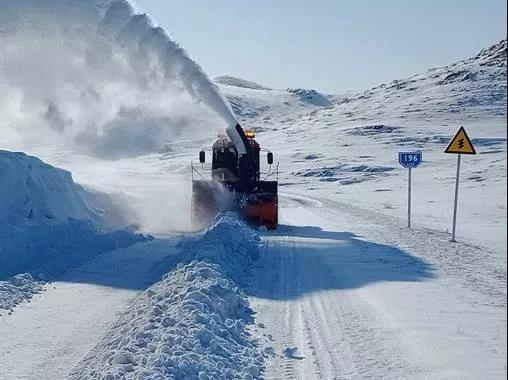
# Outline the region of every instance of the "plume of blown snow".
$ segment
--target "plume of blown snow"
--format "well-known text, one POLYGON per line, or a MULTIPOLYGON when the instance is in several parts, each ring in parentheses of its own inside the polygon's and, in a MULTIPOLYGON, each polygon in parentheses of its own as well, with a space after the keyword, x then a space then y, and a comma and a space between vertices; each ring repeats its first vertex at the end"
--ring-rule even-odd
POLYGON ((136 13, 127 0, 2 0, 0 16, 0 112, 3 122, 1 133, 4 137, 15 136, 23 140, 47 141, 62 140, 92 155, 108 158, 118 158, 143 154, 156 151, 179 135, 197 132, 204 127, 216 127, 233 124, 236 118, 218 89, 178 43, 170 39, 164 30, 153 23, 147 15, 136 13))

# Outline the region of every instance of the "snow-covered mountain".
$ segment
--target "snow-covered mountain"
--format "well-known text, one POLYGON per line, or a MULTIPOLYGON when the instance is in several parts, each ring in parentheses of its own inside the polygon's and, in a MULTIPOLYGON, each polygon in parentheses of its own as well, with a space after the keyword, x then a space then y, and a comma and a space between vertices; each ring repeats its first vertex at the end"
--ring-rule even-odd
POLYGON ((226 94, 238 116, 246 120, 250 117, 274 118, 270 111, 277 107, 276 113, 279 120, 286 118, 289 110, 292 115, 320 110, 322 106, 328 108, 321 114, 326 118, 337 118, 349 122, 377 122, 415 120, 426 122, 440 122, 454 120, 459 116, 464 120, 492 119, 497 118, 502 121, 506 116, 507 90, 506 60, 507 54, 507 43, 506 39, 480 52, 475 56, 443 67, 434 68, 424 73, 382 84, 361 92, 336 97, 323 95, 313 90, 273 90, 259 84, 247 86, 242 79, 216 80, 226 94), (252 88, 263 92, 250 91, 252 88))
POLYGON ((314 110, 331 107, 336 99, 342 99, 342 97, 321 94, 315 90, 301 89, 273 89, 261 84, 254 82, 229 76, 214 77, 215 84, 216 82, 225 94, 233 110, 241 123, 258 131, 263 130, 263 125, 272 126, 271 121, 292 117, 292 115, 304 113, 314 110))
POLYGON ((506 102, 507 98, 506 75, 506 39, 489 48, 482 51, 477 56, 443 67, 431 69, 425 73, 412 76, 408 78, 393 81, 387 84, 382 84, 343 100, 343 104, 338 104, 337 111, 351 120, 369 120, 389 117, 403 120, 407 118, 429 121, 448 119, 456 119, 453 115, 458 114, 465 120, 472 119, 500 117, 506 117, 506 102))

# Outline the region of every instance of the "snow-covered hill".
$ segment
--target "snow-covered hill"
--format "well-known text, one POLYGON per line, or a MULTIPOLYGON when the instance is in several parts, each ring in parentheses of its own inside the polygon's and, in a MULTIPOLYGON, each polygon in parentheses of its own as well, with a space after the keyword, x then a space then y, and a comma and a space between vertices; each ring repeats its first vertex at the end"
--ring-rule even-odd
POLYGON ((213 78, 214 82, 218 84, 227 86, 244 88, 256 90, 270 90, 272 89, 261 84, 251 81, 226 75, 218 76, 213 78))
POLYGON ((221 76, 213 79, 220 87, 225 94, 233 110, 241 123, 258 131, 263 130, 264 125, 273 127, 272 121, 277 121, 283 119, 290 119, 294 116, 315 110, 331 107, 335 99, 343 97, 336 96, 324 95, 314 90, 300 89, 272 89, 261 84, 229 76, 221 76))
POLYGON ((320 112, 323 118, 335 118, 345 122, 364 122, 375 123, 391 121, 403 122, 414 120, 427 123, 432 122, 436 123, 451 122, 459 118, 467 122, 482 119, 496 119, 502 122, 506 118, 507 84, 506 65, 507 41, 503 40, 498 43, 479 52, 476 56, 442 67, 431 69, 424 73, 382 84, 358 93, 339 96, 325 96, 313 90, 287 90, 290 94, 295 96, 286 97, 285 91, 269 89, 262 85, 249 86, 243 85, 243 80, 234 78, 227 81, 217 80, 233 105, 235 112, 244 119, 268 115, 277 108, 278 121, 284 120, 289 112, 283 106, 292 107, 289 113, 295 116, 300 113, 311 112, 320 108, 311 106, 328 107, 320 112), (250 89, 263 90, 267 92, 255 93, 250 89))
POLYGON ((358 121, 388 118, 403 121, 407 119, 413 120, 417 119, 428 122, 439 122, 456 120, 458 116, 465 121, 477 120, 483 118, 489 119, 506 117, 506 101, 507 97, 506 74, 506 39, 489 48, 483 50, 476 56, 444 67, 432 69, 422 74, 380 85, 345 99, 337 108, 337 112, 348 119, 354 121, 358 121))
POLYGON ((463 181, 460 232, 462 237, 487 244, 502 245, 506 243, 506 203, 500 200, 506 197, 506 55, 507 43, 503 40, 473 57, 408 78, 377 86, 367 91, 332 98, 333 106, 321 107, 298 101, 293 94, 283 90, 253 90, 230 86, 220 86, 245 124, 264 132, 257 136, 264 147, 274 150, 279 156, 282 171, 281 190, 290 192, 303 188, 319 196, 344 200, 405 219, 406 173, 397 163, 397 151, 415 149, 423 150, 425 163, 416 172, 413 178, 416 195, 413 206, 414 220, 417 224, 445 231, 449 229, 453 194, 455 156, 443 154, 447 143, 459 126, 465 126, 480 154, 474 157, 468 157, 463 167, 463 181), (468 199, 477 199, 472 204, 468 199))

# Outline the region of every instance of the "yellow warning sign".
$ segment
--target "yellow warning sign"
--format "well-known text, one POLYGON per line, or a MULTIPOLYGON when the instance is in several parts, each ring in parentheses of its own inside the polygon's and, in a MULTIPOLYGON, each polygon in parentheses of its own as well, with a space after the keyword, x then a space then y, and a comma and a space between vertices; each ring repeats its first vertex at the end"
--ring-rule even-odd
POLYGON ((461 127, 456 133, 449 143, 444 153, 465 154, 476 154, 476 151, 471 141, 464 128, 465 127, 461 127))

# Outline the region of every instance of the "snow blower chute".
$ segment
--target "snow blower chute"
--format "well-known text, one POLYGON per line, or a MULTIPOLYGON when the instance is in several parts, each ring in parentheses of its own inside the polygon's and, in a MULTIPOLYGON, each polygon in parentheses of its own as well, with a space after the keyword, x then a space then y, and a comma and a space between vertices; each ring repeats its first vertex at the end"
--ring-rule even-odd
POLYGON ((237 211, 246 222, 254 226, 264 226, 269 229, 276 229, 278 224, 278 164, 274 165, 272 152, 262 149, 256 141, 254 132, 250 131, 244 132, 240 125, 236 124, 234 128, 227 128, 227 136, 220 136, 211 148, 211 166, 205 162, 207 154, 204 149, 199 152, 199 158, 200 166, 195 166, 192 162, 192 222, 195 227, 204 225, 220 212, 237 211), (267 172, 261 172, 260 156, 262 151, 266 153, 268 168, 267 172))

